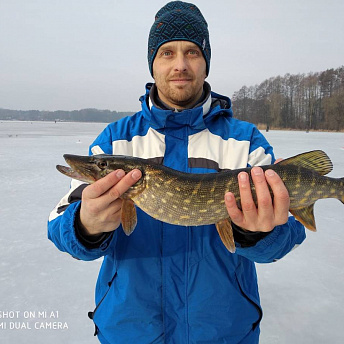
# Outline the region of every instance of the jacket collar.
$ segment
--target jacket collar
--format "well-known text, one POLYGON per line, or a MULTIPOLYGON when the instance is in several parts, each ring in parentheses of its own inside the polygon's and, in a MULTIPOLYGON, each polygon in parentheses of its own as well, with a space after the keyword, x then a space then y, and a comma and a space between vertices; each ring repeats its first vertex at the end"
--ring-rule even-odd
POLYGON ((225 115, 232 116, 231 105, 230 99, 210 91, 210 84, 207 84, 208 91, 208 95, 202 103, 193 108, 180 111, 176 111, 175 109, 162 109, 156 106, 149 96, 153 84, 149 82, 146 86, 146 94, 139 99, 142 103, 143 116, 149 121, 152 128, 157 130, 168 129, 175 129, 187 126, 195 132, 205 129, 206 127, 205 120, 220 112, 224 112, 225 115))

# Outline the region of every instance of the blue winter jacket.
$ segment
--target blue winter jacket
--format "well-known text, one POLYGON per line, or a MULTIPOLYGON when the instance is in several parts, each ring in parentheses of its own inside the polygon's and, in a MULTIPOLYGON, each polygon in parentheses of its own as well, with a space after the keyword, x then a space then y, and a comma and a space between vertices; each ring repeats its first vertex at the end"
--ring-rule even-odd
MULTIPOLYGON (((291 216, 285 225, 279 226, 252 247, 241 247, 237 244, 236 254, 229 253, 221 242, 214 225, 185 227, 167 224, 154 219, 137 208, 138 220, 137 227, 131 236, 126 236, 121 227, 108 236, 95 248, 91 248, 77 238, 74 224, 75 216, 80 206, 80 194, 85 185, 72 179, 71 189, 50 214, 48 226, 48 236, 60 250, 70 253, 73 257, 84 260, 91 260, 104 257, 97 283, 95 297, 96 306, 93 316, 99 340, 103 343, 129 344, 164 343, 209 343, 248 344, 259 343, 259 326, 262 316, 254 262, 267 263, 281 258, 305 239, 304 227, 291 216)), ((274 159, 272 148, 254 125, 233 118, 229 98, 214 93, 202 106, 180 112, 159 109, 151 103, 148 95, 151 85, 147 85, 146 95, 141 98, 142 110, 131 117, 124 118, 107 126, 90 147, 90 154, 102 153, 131 155, 154 160, 177 170, 193 173, 204 173, 273 163, 274 159)))

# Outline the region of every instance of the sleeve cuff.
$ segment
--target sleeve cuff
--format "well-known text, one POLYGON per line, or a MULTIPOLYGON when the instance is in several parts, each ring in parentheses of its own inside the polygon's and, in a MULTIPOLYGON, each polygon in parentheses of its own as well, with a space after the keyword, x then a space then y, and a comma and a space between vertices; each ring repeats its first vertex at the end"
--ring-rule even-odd
POLYGON ((79 208, 76 213, 74 224, 75 232, 77 238, 83 246, 84 246, 88 249, 95 249, 100 248, 100 247, 104 241, 108 239, 112 234, 112 232, 99 234, 100 235, 89 235, 85 234, 85 229, 80 220, 80 208, 79 208))
POLYGON ((241 228, 232 222, 232 226, 234 239, 236 243, 238 243, 241 247, 245 248, 246 247, 251 247, 256 245, 258 241, 259 241, 264 238, 272 232, 256 232, 246 231, 241 228))

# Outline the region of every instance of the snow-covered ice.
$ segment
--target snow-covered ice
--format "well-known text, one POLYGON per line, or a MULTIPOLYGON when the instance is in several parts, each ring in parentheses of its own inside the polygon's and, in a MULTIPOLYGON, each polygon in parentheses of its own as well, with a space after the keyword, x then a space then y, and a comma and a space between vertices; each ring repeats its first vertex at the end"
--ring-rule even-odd
MULTIPOLYGON (((62 343, 85 344, 98 342, 93 335, 93 324, 87 317, 87 312, 94 309, 94 289, 101 261, 86 262, 78 261, 59 251, 47 238, 46 225, 48 214, 68 189, 70 180, 55 170, 55 164, 64 164, 63 153, 87 155, 88 146, 106 124, 84 123, 4 122, 0 124, 0 174, 1 178, 0 223, 0 343, 22 344, 35 343, 62 343), (64 329, 48 329, 52 322, 60 322, 64 329)), ((307 232, 307 239, 302 245, 277 263, 257 266, 264 317, 261 326, 261 344, 321 344, 325 343, 338 344, 344 342, 343 326, 344 316, 344 207, 338 200, 321 200, 316 203, 315 213, 318 233, 307 232)), ((344 133, 325 133, 282 131, 268 131, 265 135, 273 146, 277 157, 288 157, 308 150, 319 149, 325 150, 333 161, 334 169, 330 176, 344 177, 344 133)))

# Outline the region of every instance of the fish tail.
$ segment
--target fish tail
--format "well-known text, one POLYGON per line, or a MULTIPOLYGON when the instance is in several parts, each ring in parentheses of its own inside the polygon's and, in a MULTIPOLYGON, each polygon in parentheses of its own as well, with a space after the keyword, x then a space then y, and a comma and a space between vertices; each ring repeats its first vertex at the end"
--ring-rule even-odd
MULTIPOLYGON (((309 206, 294 209, 290 209, 291 214, 307 228, 312 231, 316 231, 316 227, 314 215, 314 203, 307 205, 309 206)), ((338 179, 333 179, 332 183, 333 183, 334 187, 332 193, 326 195, 326 198, 336 198, 344 204, 344 178, 340 178, 338 179)))
POLYGON ((340 178, 340 182, 339 180, 340 185, 339 198, 339 199, 344 205, 344 178, 340 178))

